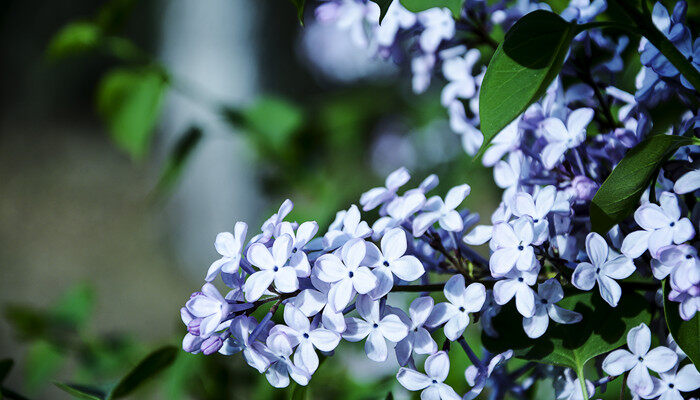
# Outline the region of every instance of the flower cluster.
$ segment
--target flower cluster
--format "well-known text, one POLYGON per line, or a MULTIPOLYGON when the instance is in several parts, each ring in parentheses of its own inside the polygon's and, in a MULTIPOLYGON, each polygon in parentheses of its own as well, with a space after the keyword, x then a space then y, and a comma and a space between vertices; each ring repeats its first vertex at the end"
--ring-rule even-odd
MULTIPOLYGON (((644 40, 639 48, 642 63, 634 95, 615 87, 623 66, 621 57, 630 39, 606 36, 594 29, 578 35, 561 72, 566 79, 556 79, 542 98, 497 135, 482 157, 483 165, 493 168, 494 181, 504 192, 488 223, 480 224, 478 215, 460 207, 472 188, 465 184, 451 188, 443 196, 427 194, 439 185, 433 174, 413 188, 398 193, 411 179, 403 167, 388 175, 384 186, 364 192, 356 205, 339 212, 327 232, 318 236, 318 223, 285 221, 293 206, 288 199, 247 243, 247 224, 238 222, 233 233, 220 233, 214 246, 222 257, 210 266, 202 291, 193 294, 181 313, 188 332, 182 346, 188 352, 233 354, 240 351, 251 366, 263 373, 274 387, 286 387, 291 379, 304 386, 319 366, 319 353, 330 356, 341 341, 363 342, 368 359, 385 362, 393 349, 398 363, 397 381, 409 391, 422 391, 424 398, 460 399, 448 384, 450 342, 457 342, 472 364, 464 373, 470 389, 465 398, 475 398, 488 384, 497 396, 525 393, 535 377, 559 376, 557 398, 587 398, 616 375, 628 373, 628 388, 641 398, 680 398, 679 392, 697 390, 697 371, 692 364, 680 365, 684 357, 662 346, 650 351, 650 330, 644 324, 628 332, 628 350, 615 350, 606 357, 601 370, 610 375, 595 382, 572 377, 571 371, 529 364, 512 372, 506 366, 514 352, 476 356, 463 332, 476 318, 487 335, 500 335, 492 320, 511 301, 522 319, 522 329, 531 340, 544 336, 552 324, 578 324, 583 315, 558 304, 568 291, 596 291, 610 307, 617 307, 625 293, 625 286, 643 282, 650 301, 665 279, 669 287, 668 300, 679 304, 680 318, 690 321, 700 309, 700 262, 696 232, 700 218, 700 168, 700 145, 682 146, 654 177, 634 215, 603 234, 592 232, 589 210, 593 196, 625 154, 652 133, 651 108, 672 96, 681 106, 673 125, 661 134, 700 136, 697 93, 659 51, 644 40), (406 305, 390 293, 413 292, 421 294, 406 305), (379 218, 371 224, 363 220, 361 211, 378 210, 379 218), (211 282, 219 277, 230 291, 223 297, 211 282), (435 302, 432 292, 443 292, 446 302, 435 302), (262 308, 269 310, 259 320, 250 315, 262 308), (283 321, 275 318, 279 307, 283 307, 283 321), (415 360, 423 360, 424 372, 420 372, 415 360)), ((394 0, 380 25, 378 5, 364 0, 330 0, 316 8, 317 20, 347 30, 358 44, 411 66, 414 92, 424 92, 439 69, 446 81, 440 98, 467 153, 475 154, 484 141, 478 127, 478 93, 484 69, 477 68, 481 54, 475 46, 490 43, 490 33, 498 26, 505 30, 524 14, 548 5, 520 0, 515 7, 468 0, 456 21, 448 9, 435 8, 413 14, 394 0)), ((691 60, 700 60, 700 46, 683 22, 687 6, 681 0, 671 15, 658 3, 653 10, 654 24, 691 60)), ((605 1, 574 1, 561 15, 571 22, 587 23, 606 8, 605 1)))

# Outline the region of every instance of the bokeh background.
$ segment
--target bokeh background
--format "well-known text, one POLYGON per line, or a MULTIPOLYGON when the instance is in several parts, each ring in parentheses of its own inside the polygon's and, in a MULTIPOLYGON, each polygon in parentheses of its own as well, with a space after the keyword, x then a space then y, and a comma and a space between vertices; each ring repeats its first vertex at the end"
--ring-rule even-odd
MULTIPOLYGON (((351 42, 347 34, 316 23, 307 11, 305 28, 299 26, 294 7, 288 1, 224 0, 153 0, 69 1, 5 0, 0 7, 0 269, 0 358, 13 358, 15 367, 4 384, 32 398, 61 399, 69 397, 52 386, 53 380, 108 385, 151 349, 166 343, 178 344, 184 334, 178 311, 191 292, 199 289, 206 269, 217 256, 212 246, 216 233, 231 230, 236 220, 248 221, 251 233, 288 197, 296 204, 290 220, 316 219, 324 230, 338 210, 357 202, 362 192, 381 183, 388 173, 402 165, 411 169, 414 186, 432 172, 442 179, 436 194, 465 181, 473 187, 466 206, 488 217, 500 196, 490 182, 490 174, 465 156, 457 136, 450 132, 437 88, 417 97, 411 91, 409 77, 389 62, 371 59, 351 42), (155 65, 169 77, 157 106, 134 118, 154 120, 142 139, 119 137, 109 119, 109 77, 123 73, 140 80, 155 65), (113 42, 139 51, 135 58, 122 57, 112 49, 94 45, 88 28, 96 20, 113 42)), ((274 390, 238 356, 191 356, 183 353, 169 371, 133 398, 288 398, 289 392, 274 390)), ((394 383, 395 366, 375 365, 362 356, 361 344, 324 363, 313 398, 382 398, 394 383)))

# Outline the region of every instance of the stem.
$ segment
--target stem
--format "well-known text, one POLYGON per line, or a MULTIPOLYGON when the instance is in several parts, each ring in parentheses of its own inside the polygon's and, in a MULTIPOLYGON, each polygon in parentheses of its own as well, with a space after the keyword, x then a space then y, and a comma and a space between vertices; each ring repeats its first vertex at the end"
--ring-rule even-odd
POLYGON ((576 373, 580 383, 582 391, 582 396, 583 400, 589 400, 589 397, 587 391, 586 385, 585 376, 583 372, 583 367, 582 365, 576 368, 576 373))
POLYGON ((623 376, 623 381, 621 385, 619 400, 623 400, 624 396, 624 388, 625 388, 629 372, 626 372, 623 376))
POLYGON ((632 20, 639 30, 642 35, 648 39, 650 43, 658 49, 668 60, 691 84, 697 91, 700 91, 700 73, 683 55, 671 41, 661 32, 656 27, 649 16, 642 14, 630 0, 614 0, 621 8, 632 20))
POLYGON ((392 288, 391 292, 429 292, 442 291, 445 285, 443 282, 438 284, 413 285, 396 285, 392 288))

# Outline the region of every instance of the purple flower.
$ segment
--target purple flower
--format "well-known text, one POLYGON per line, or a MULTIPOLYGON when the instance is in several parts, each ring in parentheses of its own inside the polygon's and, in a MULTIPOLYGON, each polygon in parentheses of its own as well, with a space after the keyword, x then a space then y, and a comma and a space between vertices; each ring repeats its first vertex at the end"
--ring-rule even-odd
POLYGON ((437 344, 429 332, 425 327, 426 321, 432 312, 434 304, 433 298, 428 296, 423 296, 415 299, 411 304, 409 308, 410 319, 409 323, 407 336, 398 343, 395 348, 397 359, 401 366, 405 366, 408 362, 413 352, 417 354, 432 354, 438 351, 437 344))
POLYGON ((316 261, 315 266, 318 270, 318 277, 321 281, 333 284, 327 296, 329 301, 335 310, 340 311, 349 304, 356 292, 362 294, 368 293, 376 287, 378 283, 377 279, 367 266, 361 265, 365 257, 366 251, 366 242, 361 239, 354 239, 347 242, 341 249, 341 258, 334 254, 325 254, 316 261))
POLYGON ((279 388, 283 388, 288 386, 290 382, 290 377, 300 385, 305 386, 310 379, 310 373, 298 362, 292 362, 291 357, 293 351, 290 339, 283 332, 267 337, 265 352, 270 361, 270 365, 265 372, 265 376, 272 386, 279 388))
POLYGON ((422 208, 426 201, 424 193, 420 190, 413 190, 405 193, 404 196, 398 197, 391 201, 386 207, 387 216, 380 217, 372 226, 373 234, 373 239, 377 240, 384 235, 387 230, 400 226, 410 218, 414 214, 422 208))
POLYGON ((336 219, 327 233, 323 236, 323 246, 326 251, 334 250, 342 246, 351 239, 362 239, 370 236, 372 231, 367 223, 361 220, 359 209, 354 204, 346 211, 341 211, 336 215, 336 219))
POLYGON ((447 8, 439 8, 435 7, 422 12, 418 14, 418 20, 424 29, 419 38, 419 44, 422 50, 426 53, 434 53, 442 41, 452 39, 455 33, 455 22, 450 10, 447 8))
POLYGON ((491 240, 495 249, 496 249, 491 256, 489 263, 491 272, 494 277, 500 277, 505 275, 515 267, 520 271, 528 271, 536 268, 539 264, 535 256, 534 249, 531 245, 535 238, 534 226, 532 218, 525 216, 516 220, 512 226, 508 223, 501 223, 494 226, 491 240))
POLYGON ((514 297, 516 301, 516 308, 521 315, 528 318, 534 316, 535 310, 535 292, 529 287, 535 284, 538 276, 539 268, 534 270, 526 271, 513 270, 506 274, 503 279, 497 281, 494 286, 493 293, 495 302, 500 305, 504 305, 514 297))
POLYGON ((592 119, 594 114, 593 110, 589 108, 582 108, 574 111, 568 116, 566 126, 559 118, 549 118, 542 122, 542 130, 548 143, 543 150, 541 155, 543 164, 545 168, 550 169, 557 165, 564 154, 567 150, 577 147, 585 140, 586 134, 586 128, 592 119))
POLYGON ((386 361, 388 354, 386 340, 393 342, 399 342, 407 336, 408 328, 396 314, 388 314, 382 317, 380 311, 380 306, 378 301, 374 301, 368 296, 358 296, 356 303, 357 311, 361 318, 346 318, 346 322, 347 328, 343 334, 343 338, 352 342, 356 342, 366 338, 365 347, 365 351, 369 359, 379 362, 386 361))
POLYGON ((410 174, 406 168, 401 167, 389 174, 385 181, 386 187, 376 187, 362 194, 360 198, 360 203, 363 207, 363 211, 368 211, 373 209, 382 204, 389 202, 395 198, 397 190, 410 180, 410 174))
POLYGON ((514 214, 519 217, 526 216, 531 217, 534 231, 534 238, 533 243, 537 245, 541 244, 547 239, 549 232, 548 230, 549 226, 547 219, 548 214, 551 212, 555 204, 556 196, 557 192, 555 187, 550 185, 543 188, 538 191, 534 200, 531 194, 521 192, 516 194, 514 198, 514 214))
POLYGON ((629 257, 622 255, 610 254, 609 248, 604 238, 595 232, 590 232, 586 238, 586 249, 590 262, 585 262, 579 263, 574 272, 572 278, 573 285, 582 290, 591 290, 597 281, 601 296, 611 306, 616 307, 618 303, 622 293, 620 286, 615 280, 627 278, 636 270, 634 263, 629 257))
POLYGON ((287 264, 289 259, 292 254, 293 240, 291 236, 287 234, 283 234, 276 238, 272 246, 272 252, 264 245, 260 243, 255 243, 250 246, 247 253, 247 258, 250 263, 260 269, 249 277, 246 282, 244 288, 246 301, 251 302, 259 299, 273 282, 277 291, 284 293, 289 293, 298 289, 298 284, 297 273, 295 269, 287 264))
MULTIPOLYGON (((690 193, 700 189, 700 169, 696 169, 686 173, 677 180, 676 181, 673 188, 675 193, 680 194, 690 193)), ((700 61, 700 54, 698 58, 700 61)))
POLYGON ((691 392, 700 388, 700 374, 697 369, 693 364, 688 364, 678 370, 678 365, 665 372, 659 372, 660 379, 652 376, 654 387, 651 393, 643 397, 648 399, 655 398, 659 398, 659 400, 681 400, 684 398, 681 392, 691 392))
MULTIPOLYGON (((244 358, 249 365, 263 374, 268 367, 271 361, 266 357, 266 351, 263 344, 259 342, 252 343, 249 341, 250 333, 255 329, 258 323, 254 317, 241 315, 233 319, 230 326, 231 336, 227 338, 219 352, 224 355, 231 355, 242 351, 244 358)), ((265 341, 268 336, 268 332, 273 322, 268 322, 258 335, 256 340, 265 341)))
POLYGON ((628 387, 641 396, 650 395, 654 386, 648 369, 659 373, 669 371, 676 364, 678 357, 674 351, 666 347, 660 346, 650 350, 651 342, 651 334, 649 329, 645 324, 641 324, 630 330, 627 335, 628 350, 619 349, 612 352, 604 359, 602 367, 607 374, 614 376, 620 375, 626 371, 630 371, 627 382, 628 387))
POLYGON ((546 332, 550 318, 556 322, 563 324, 573 324, 581 321, 582 317, 579 313, 562 308, 554 304, 564 298, 564 294, 560 284, 555 278, 551 278, 543 283, 538 285, 537 295, 535 297, 535 311, 533 316, 528 318, 523 318, 523 327, 529 338, 537 338, 541 336, 546 332))
POLYGON ((237 272, 241 258, 241 253, 243 249, 247 230, 247 224, 243 222, 236 222, 233 234, 228 232, 219 233, 216 238, 215 245, 216 250, 222 257, 211 264, 206 276, 205 280, 209 282, 214 280, 220 271, 230 274, 237 272))
POLYGON ((681 218, 681 210, 677 197, 669 192, 663 192, 659 199, 659 204, 648 203, 641 206, 634 212, 634 219, 643 230, 632 232, 624 239, 622 246, 622 253, 632 258, 640 257, 647 248, 652 256, 656 257, 659 249, 672 243, 679 244, 691 239, 695 234, 694 228, 688 218, 681 218))
POLYGON ((468 99, 474 96, 476 92, 476 84, 472 72, 473 67, 480 57, 480 53, 478 49, 471 49, 462 57, 454 57, 447 59, 443 62, 442 71, 444 76, 450 82, 442 89, 441 99, 442 105, 446 107, 458 98, 463 99, 468 99))
POLYGON ((292 224, 288 222, 282 222, 279 227, 280 236, 286 234, 290 236, 292 240, 292 246, 290 260, 290 264, 295 270, 298 277, 309 277, 311 268, 306 253, 303 251, 305 247, 314 237, 318 230, 318 224, 314 221, 308 221, 300 224, 295 233, 292 224))
POLYGON ((367 244, 368 250, 368 255, 372 260, 371 266, 373 274, 377 277, 377 286, 370 292, 370 296, 374 299, 378 299, 384 296, 392 289, 395 276, 404 281, 413 281, 421 277, 426 272, 423 265, 414 255, 406 255, 407 247, 406 232, 400 228, 394 228, 387 232, 381 239, 381 251, 372 243, 367 244))
POLYGON ((413 236, 418 237, 422 236, 432 225, 438 222, 441 228, 447 231, 458 232, 463 229, 463 220, 459 213, 455 210, 464 200, 469 194, 471 189, 469 185, 465 184, 451 188, 448 192, 444 201, 438 196, 431 197, 424 205, 421 213, 413 220, 413 236))
POLYGON ((468 313, 472 313, 480 311, 486 299, 486 291, 484 285, 480 283, 472 283, 466 288, 463 275, 458 274, 451 277, 445 285, 444 292, 448 302, 440 303, 435 306, 426 323, 430 327, 435 327, 446 323, 444 328, 445 336, 450 340, 454 341, 461 337, 469 322, 469 317, 468 313))
POLYGON ((186 303, 186 308, 194 318, 202 318, 198 328, 199 332, 199 336, 206 337, 210 336, 214 332, 224 328, 218 328, 228 316, 231 309, 230 305, 213 285, 209 283, 204 283, 201 293, 194 296, 186 303))
POLYGON ((513 354, 513 350, 507 350, 507 351, 487 358, 474 365, 469 365, 465 371, 465 378, 467 382, 472 388, 467 392, 463 398, 463 400, 471 400, 475 398, 483 391, 488 379, 496 368, 510 359, 513 354))
POLYGON ((449 373, 450 366, 449 357, 445 351, 440 351, 426 358, 425 365, 425 374, 416 371, 412 369, 402 368, 397 372, 397 379, 402 386, 411 391, 415 391, 422 390, 421 399, 428 400, 461 400, 461 397, 448 385, 444 383, 449 373))

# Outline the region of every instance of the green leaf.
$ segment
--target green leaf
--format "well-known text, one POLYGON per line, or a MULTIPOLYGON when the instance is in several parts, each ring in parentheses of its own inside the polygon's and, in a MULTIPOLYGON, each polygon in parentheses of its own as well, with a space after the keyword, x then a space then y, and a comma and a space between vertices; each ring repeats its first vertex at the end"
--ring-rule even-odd
POLYGON ((641 323, 649 323, 651 319, 650 305, 643 296, 635 292, 624 293, 616 309, 611 307, 601 299, 596 290, 595 292, 587 292, 568 295, 558 304, 563 307, 581 313, 583 318, 581 322, 569 325, 550 323, 547 332, 542 337, 533 340, 527 337, 522 329, 522 318, 511 302, 493 321, 495 329, 501 335, 496 339, 482 333, 482 339, 485 346, 490 352, 502 352, 508 349, 513 349, 517 358, 569 367, 579 372, 589 359, 619 347, 625 343, 627 331, 641 323))
POLYGON ((304 13, 306 0, 290 0, 292 4, 296 7, 297 11, 297 15, 299 22, 303 27, 304 23, 304 13))
POLYGON ((47 56, 51 59, 55 60, 69 56, 77 55, 94 49, 99 45, 102 35, 101 29, 95 24, 91 22, 73 22, 65 26, 54 35, 49 44, 47 51, 47 56))
POLYGON ((679 314, 679 303, 670 301, 668 297, 670 290, 670 286, 667 279, 663 281, 664 291, 664 311, 666 323, 671 334, 678 345, 686 354, 696 367, 700 361, 700 324, 700 313, 696 313, 694 317, 688 321, 684 321, 679 314))
POLYGON ((14 363, 12 359, 6 358, 8 359, 4 359, 0 360, 0 383, 2 383, 6 378, 9 374, 12 368, 14 363))
POLYGON ((149 69, 119 69, 111 71, 101 81, 98 89, 97 102, 97 110, 107 123, 111 136, 117 146, 129 153, 132 157, 137 159, 142 157, 148 149, 154 127, 159 115, 162 100, 167 84, 163 74, 156 70, 148 68, 149 69))
POLYGON ((71 384, 67 384, 58 382, 54 382, 54 385, 69 394, 76 398, 80 399, 93 400, 102 400, 105 398, 103 392, 99 389, 86 386, 71 384))
POLYGON ((56 321, 70 326, 76 329, 80 328, 84 324, 85 324, 92 314, 95 300, 95 294, 93 289, 89 286, 85 284, 80 284, 71 288, 62 295, 52 309, 52 313, 56 321))
POLYGON ((499 45, 488 65, 481 88, 479 100, 479 109, 481 128, 484 138, 484 142, 477 157, 481 156, 493 138, 512 121, 522 113, 534 102, 538 100, 558 74, 566 57, 571 42, 576 32, 575 25, 569 23, 550 11, 538 10, 524 16, 513 25, 506 34, 504 41, 499 45))
POLYGON ((400 0, 400 3, 408 10, 412 12, 419 12, 436 7, 445 7, 450 10, 455 18, 459 18, 460 16, 461 10, 465 0, 400 0))
POLYGON ((194 150, 201 141, 203 134, 201 129, 197 127, 191 127, 179 138, 169 156, 162 173, 156 188, 157 193, 164 193, 171 189, 174 184, 179 178, 194 150))
POLYGON ((242 112, 242 126, 253 134, 253 140, 276 151, 282 151, 287 147, 293 135, 302 126, 304 119, 304 115, 302 110, 291 102, 277 97, 262 97, 256 101, 253 105, 242 112))
POLYGON ((590 207, 590 218, 593 230, 601 234, 605 234, 615 225, 633 213, 639 204, 639 200, 644 190, 648 187, 661 165, 680 147, 692 143, 691 139, 683 136, 655 135, 644 140, 628 152, 604 182, 592 200, 590 207))
POLYGON ((28 389, 36 391, 43 387, 46 383, 60 371, 61 367, 65 365, 66 357, 58 346, 48 341, 54 339, 50 336, 42 340, 30 343, 26 356, 25 365, 25 384, 28 389))
POLYGON ((135 390, 146 381, 171 365, 175 360, 179 350, 174 346, 166 346, 153 352, 139 362, 140 363, 124 377, 119 382, 109 393, 108 399, 116 399, 127 396, 135 390))

